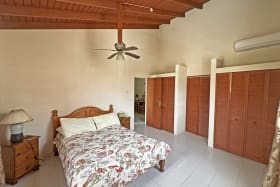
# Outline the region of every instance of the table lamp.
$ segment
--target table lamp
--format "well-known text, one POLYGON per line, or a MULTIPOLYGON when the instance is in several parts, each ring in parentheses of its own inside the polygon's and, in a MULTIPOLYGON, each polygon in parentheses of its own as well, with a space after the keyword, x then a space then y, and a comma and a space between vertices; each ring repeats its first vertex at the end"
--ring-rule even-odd
POLYGON ((23 139, 23 123, 25 123, 33 120, 33 118, 22 109, 15 109, 17 110, 12 110, 0 121, 0 125, 10 125, 11 135, 11 143, 17 143, 22 141, 23 139))

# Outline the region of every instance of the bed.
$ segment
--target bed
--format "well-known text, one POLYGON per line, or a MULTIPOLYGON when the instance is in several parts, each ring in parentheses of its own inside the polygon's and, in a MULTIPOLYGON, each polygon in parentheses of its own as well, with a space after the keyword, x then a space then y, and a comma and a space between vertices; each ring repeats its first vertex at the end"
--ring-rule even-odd
POLYGON ((65 116, 58 116, 57 110, 52 111, 53 130, 55 146, 54 147, 54 151, 55 155, 59 155, 65 174, 67 183, 69 187, 83 187, 106 186, 123 186, 132 181, 152 167, 159 166, 159 169, 162 173, 164 170, 165 160, 171 150, 170 146, 164 142, 144 136, 119 125, 114 125, 93 131, 85 132, 71 136, 66 138, 56 130, 61 126, 60 118, 81 118, 97 116, 114 112, 111 104, 108 110, 103 110, 97 107, 86 107, 80 108, 65 116))

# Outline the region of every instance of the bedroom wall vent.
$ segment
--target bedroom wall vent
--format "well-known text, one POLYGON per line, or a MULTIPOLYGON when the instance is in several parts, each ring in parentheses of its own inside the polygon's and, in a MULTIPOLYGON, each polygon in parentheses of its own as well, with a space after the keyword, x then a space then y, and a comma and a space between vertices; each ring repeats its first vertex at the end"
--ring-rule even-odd
POLYGON ((234 44, 234 48, 235 52, 240 52, 255 49, 259 48, 268 47, 280 44, 280 32, 276 32, 276 33, 260 36, 252 38, 236 41, 234 44))

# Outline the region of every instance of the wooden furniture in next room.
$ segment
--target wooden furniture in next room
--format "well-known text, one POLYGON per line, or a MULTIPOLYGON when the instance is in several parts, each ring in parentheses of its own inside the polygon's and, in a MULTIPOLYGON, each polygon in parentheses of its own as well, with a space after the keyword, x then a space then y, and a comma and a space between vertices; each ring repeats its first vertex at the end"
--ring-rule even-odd
POLYGON ((194 77, 188 77, 187 80, 187 101, 186 106, 187 104, 186 117, 186 130, 192 133, 199 135, 199 136, 208 137, 209 112, 209 108, 210 86, 210 77, 208 76, 196 76, 194 77))
POLYGON ((275 129, 275 124, 277 107, 280 97, 280 72, 279 68, 274 70, 266 70, 226 73, 218 73, 216 79, 216 94, 215 121, 214 144, 215 147, 264 163, 268 162, 270 152, 275 129))
POLYGON ((119 117, 120 122, 122 126, 127 128, 130 129, 130 117, 119 117))
POLYGON ((135 112, 142 113, 146 112, 145 111, 145 100, 143 99, 137 99, 139 100, 135 100, 134 104, 135 106, 135 112))
POLYGON ((26 136, 23 140, 22 142, 13 144, 3 145, 2 146, 2 156, 5 174, 7 184, 16 184, 18 179, 29 172, 33 170, 38 170, 39 168, 39 137, 37 136, 26 136))
POLYGON ((147 125, 148 125, 154 128, 161 129, 171 132, 175 131, 174 130, 174 117, 175 83, 175 77, 164 77, 162 78, 149 78, 147 82, 147 125))

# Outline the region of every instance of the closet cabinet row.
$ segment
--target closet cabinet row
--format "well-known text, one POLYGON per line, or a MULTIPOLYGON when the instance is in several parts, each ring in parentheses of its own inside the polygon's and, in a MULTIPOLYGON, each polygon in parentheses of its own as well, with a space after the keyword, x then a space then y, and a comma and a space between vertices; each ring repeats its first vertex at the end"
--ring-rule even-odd
POLYGON ((166 77, 162 78, 148 78, 147 83, 147 125, 148 125, 154 128, 165 130, 171 132, 175 131, 174 130, 174 108, 175 86, 175 77, 166 77))
POLYGON ((267 163, 269 156, 274 135, 277 107, 280 97, 280 70, 264 70, 262 71, 238 72, 217 74, 216 81, 215 119, 214 142, 215 147, 255 160, 260 162, 267 163))

